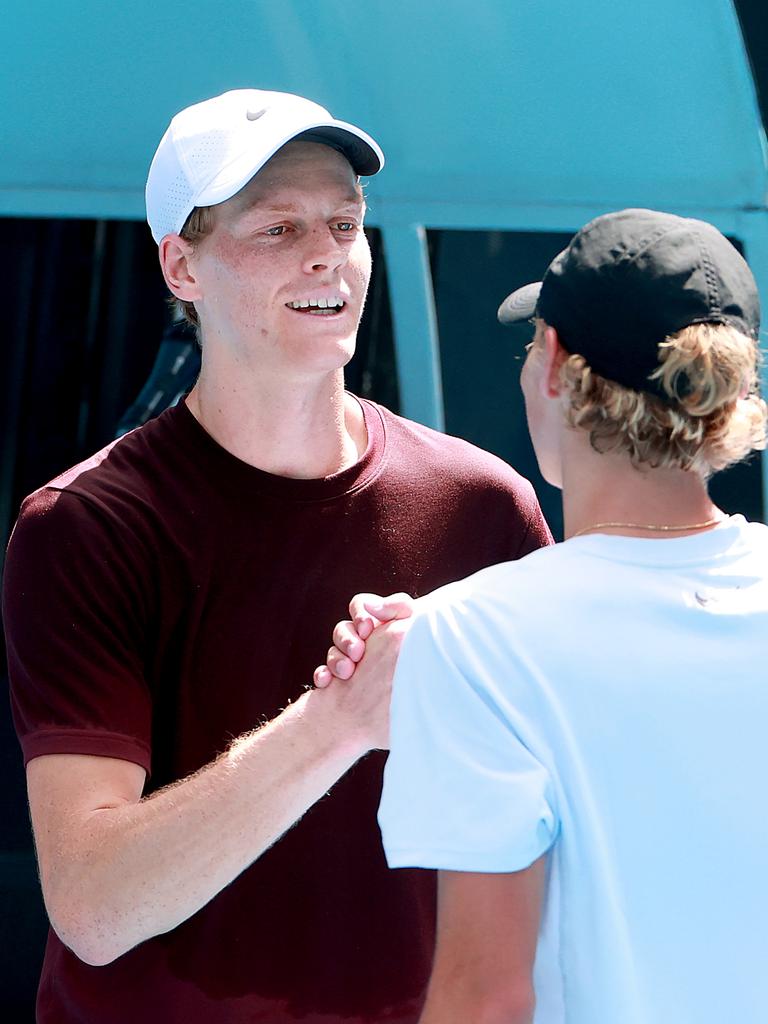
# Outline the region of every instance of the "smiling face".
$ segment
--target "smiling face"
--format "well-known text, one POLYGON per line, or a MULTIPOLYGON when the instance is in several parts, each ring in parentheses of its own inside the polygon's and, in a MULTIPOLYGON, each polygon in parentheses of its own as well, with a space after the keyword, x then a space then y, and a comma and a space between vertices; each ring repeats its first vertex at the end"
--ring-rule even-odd
POLYGON ((214 226, 187 257, 194 283, 194 301, 202 327, 204 349, 223 345, 237 362, 255 365, 260 371, 294 375, 325 373, 342 368, 353 354, 357 329, 371 273, 370 250, 362 228, 365 206, 358 180, 345 157, 326 145, 293 141, 282 148, 235 197, 212 208, 214 226))

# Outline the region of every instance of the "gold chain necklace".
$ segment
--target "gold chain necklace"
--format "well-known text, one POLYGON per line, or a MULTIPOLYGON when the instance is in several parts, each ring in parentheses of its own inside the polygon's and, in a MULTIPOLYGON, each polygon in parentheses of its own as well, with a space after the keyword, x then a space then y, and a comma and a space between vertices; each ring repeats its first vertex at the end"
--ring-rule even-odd
POLYGON ((641 524, 618 522, 603 522, 584 527, 570 536, 577 537, 591 531, 612 528, 616 528, 666 532, 680 532, 704 529, 715 525, 722 521, 719 516, 699 523, 680 525, 663 525, 641 524))

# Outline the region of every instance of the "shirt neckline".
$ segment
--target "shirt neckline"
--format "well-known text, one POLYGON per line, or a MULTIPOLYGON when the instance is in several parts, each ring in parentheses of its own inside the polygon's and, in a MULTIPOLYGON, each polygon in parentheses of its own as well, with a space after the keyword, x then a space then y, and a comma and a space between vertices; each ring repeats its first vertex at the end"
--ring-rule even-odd
POLYGON ((205 472, 212 475, 215 485, 231 488, 243 496, 256 494, 300 502, 321 501, 336 498, 364 487, 379 473, 383 465, 386 443, 386 431, 380 410, 374 403, 355 397, 362 409, 367 435, 367 444, 364 453, 353 465, 328 476, 308 479, 280 476, 255 467, 240 459, 217 442, 198 421, 182 399, 169 413, 197 456, 205 472))
POLYGON ((568 539, 565 543, 594 556, 629 562, 668 566, 697 563, 720 556, 724 557, 730 555, 735 547, 746 540, 745 533, 751 524, 740 513, 727 516, 716 526, 704 532, 683 537, 634 537, 604 534, 591 534, 568 539))

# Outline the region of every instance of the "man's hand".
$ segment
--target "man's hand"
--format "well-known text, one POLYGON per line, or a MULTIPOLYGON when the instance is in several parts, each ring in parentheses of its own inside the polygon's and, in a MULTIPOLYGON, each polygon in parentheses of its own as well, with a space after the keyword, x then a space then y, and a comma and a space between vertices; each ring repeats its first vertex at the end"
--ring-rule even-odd
POLYGON ((314 673, 314 685, 319 688, 327 687, 334 679, 349 680, 366 652, 366 643, 376 627, 384 623, 411 618, 413 610, 413 600, 408 594, 400 593, 385 597, 363 593, 355 596, 349 604, 350 619, 338 622, 333 632, 333 644, 329 649, 325 664, 318 667, 314 673))
POLYGON ((394 620, 377 625, 365 644, 365 652, 359 663, 355 664, 353 678, 347 682, 334 681, 333 685, 317 692, 315 696, 333 696, 337 703, 340 715, 349 715, 353 724, 357 721, 366 748, 373 749, 388 749, 391 691, 396 664, 403 638, 407 630, 407 622, 394 620))

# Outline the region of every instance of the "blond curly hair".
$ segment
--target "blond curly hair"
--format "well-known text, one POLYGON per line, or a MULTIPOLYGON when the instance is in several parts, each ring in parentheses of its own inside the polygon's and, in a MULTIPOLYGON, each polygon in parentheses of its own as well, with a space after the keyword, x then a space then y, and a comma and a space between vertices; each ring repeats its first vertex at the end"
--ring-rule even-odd
POLYGON ((694 324, 666 338, 659 346, 660 365, 652 375, 669 398, 669 403, 648 393, 631 390, 593 373, 583 356, 571 354, 559 370, 565 391, 567 421, 572 427, 588 431, 592 448, 601 453, 625 451, 635 467, 676 468, 695 471, 705 478, 741 460, 755 450, 765 449, 768 424, 768 408, 758 392, 759 349, 756 342, 731 326, 717 323, 694 324))

